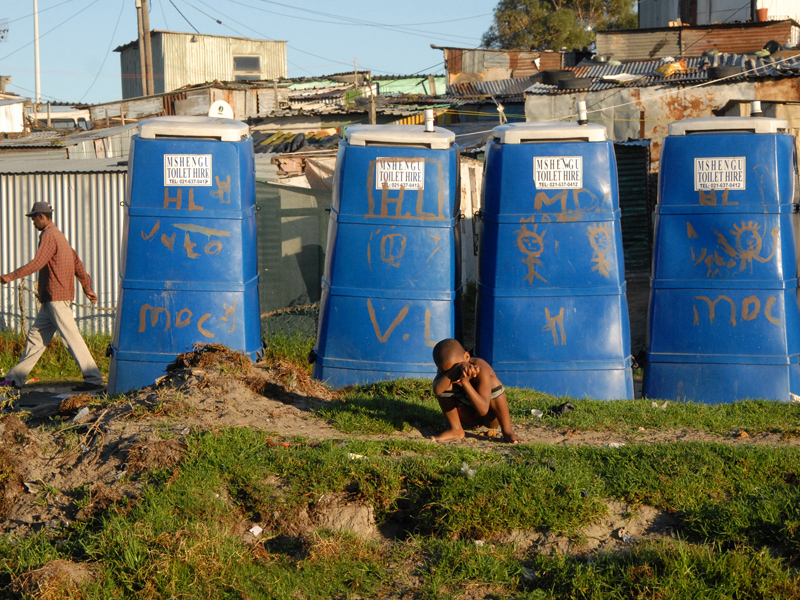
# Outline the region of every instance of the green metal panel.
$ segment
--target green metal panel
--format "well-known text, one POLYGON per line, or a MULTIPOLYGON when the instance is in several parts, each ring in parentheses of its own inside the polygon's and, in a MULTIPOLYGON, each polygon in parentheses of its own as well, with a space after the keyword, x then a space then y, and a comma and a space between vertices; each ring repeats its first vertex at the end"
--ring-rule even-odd
MULTIPOLYGON (((262 315, 287 308, 308 306, 319 301, 321 292, 321 280, 324 270, 324 252, 326 248, 328 212, 331 200, 331 190, 316 190, 256 181, 256 199, 259 210, 256 217, 258 248, 260 310, 262 315)), ((314 335, 316 325, 314 316, 298 316, 314 313, 304 309, 297 314, 279 313, 262 322, 262 332, 267 336, 278 331, 289 333, 300 330, 309 335, 314 335), (283 323, 291 318, 292 324, 283 323)))
POLYGON ((640 274, 649 272, 651 259, 650 252, 651 242, 649 204, 649 175, 650 153, 649 145, 618 143, 614 145, 617 165, 619 188, 619 199, 621 214, 621 224, 626 274, 640 274))

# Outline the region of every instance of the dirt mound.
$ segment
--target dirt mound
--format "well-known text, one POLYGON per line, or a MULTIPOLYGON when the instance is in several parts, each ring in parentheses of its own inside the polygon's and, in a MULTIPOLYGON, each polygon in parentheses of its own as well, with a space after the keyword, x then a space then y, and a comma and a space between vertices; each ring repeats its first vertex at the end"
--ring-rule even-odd
POLYGON ((129 471, 133 473, 145 473, 156 469, 173 467, 181 461, 187 445, 182 440, 176 439, 167 440, 148 440, 135 443, 129 452, 126 462, 129 471))
POLYGON ((14 580, 12 586, 16 592, 29 595, 33 595, 39 600, 55 600, 67 597, 72 597, 77 590, 79 585, 95 579, 97 575, 94 567, 90 565, 84 565, 69 561, 57 560, 49 563, 43 567, 23 574, 14 580))
POLYGON ((241 352, 234 351, 220 344, 196 344, 192 351, 179 355, 167 368, 167 373, 173 373, 182 370, 200 369, 208 371, 220 371, 228 373, 236 373, 247 374, 252 371, 252 362, 246 355, 241 352))
POLYGON ((23 490, 23 474, 22 467, 25 461, 25 447, 28 442, 28 428, 20 419, 13 415, 0 418, 0 519, 5 519, 12 509, 23 490))
POLYGON ((103 514, 114 504, 122 500, 126 495, 122 487, 96 484, 90 488, 89 493, 88 503, 78 511, 75 517, 75 521, 87 521, 95 517, 103 514))
POLYGON ((90 405, 93 399, 93 397, 89 394, 75 394, 63 399, 58 408, 58 412, 61 414, 70 412, 90 405))
POLYGON ((264 386, 260 389, 254 388, 254 390, 265 395, 278 399, 285 397, 287 393, 319 398, 325 400, 332 400, 340 398, 341 394, 331 389, 321 382, 312 378, 304 369, 290 362, 283 360, 276 360, 259 364, 263 378, 264 386))
POLYGON ((562 554, 572 554, 585 555, 620 550, 644 539, 655 539, 671 536, 678 526, 678 517, 649 506, 643 505, 633 508, 615 500, 606 500, 607 514, 595 522, 585 526, 574 536, 569 537, 550 531, 530 531, 516 530, 497 537, 494 541, 514 544, 520 552, 551 555, 562 554))
POLYGON ((0 449, 0 519, 4 519, 10 512, 15 503, 17 498, 22 492, 22 477, 11 456, 4 449, 0 449))
POLYGON ((18 444, 22 442, 29 431, 29 429, 19 418, 14 415, 9 415, 4 417, 0 417, 0 441, 5 446, 18 444))

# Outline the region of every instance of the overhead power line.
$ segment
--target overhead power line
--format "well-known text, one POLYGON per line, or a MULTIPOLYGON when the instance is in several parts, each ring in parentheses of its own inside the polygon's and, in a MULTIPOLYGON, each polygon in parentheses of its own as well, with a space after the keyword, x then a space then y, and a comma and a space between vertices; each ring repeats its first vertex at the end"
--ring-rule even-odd
POLYGON ((172 5, 175 9, 180 15, 192 28, 195 32, 199 34, 200 33, 197 29, 188 19, 178 8, 173 1, 174 0, 169 0, 172 5))
POLYGON ((301 11, 303 15, 295 15, 278 12, 255 6, 236 0, 228 0, 236 4, 267 13, 308 22, 318 22, 330 24, 369 27, 393 31, 430 39, 432 36, 458 43, 472 42, 475 38, 450 34, 445 34, 410 28, 406 26, 372 22, 323 12, 305 9, 268 0, 258 0, 261 2, 301 11), (315 14, 326 17, 336 19, 334 21, 309 18, 307 13, 315 14))
MULTIPOLYGON (((96 4, 101 0, 94 0, 82 9, 74 13, 73 15, 62 21, 56 26, 44 33, 39 35, 39 40, 40 40, 49 34, 62 26, 82 13, 95 4, 96 4)), ((0 58, 0 60, 4 60, 29 46, 34 44, 35 40, 27 43, 8 54, 0 58)))
MULTIPOLYGON (((39 14, 43 13, 47 11, 72 1, 73 0, 64 0, 64 1, 46 8, 40 9, 38 11, 39 14)), ((35 15, 31 12, 30 14, 8 21, 8 24, 14 23, 14 22, 29 18, 35 15)))
POLYGON ((82 102, 94 85, 103 69, 107 59, 110 54, 114 39, 120 22, 124 7, 124 0, 121 0, 120 5, 120 11, 106 51, 104 54, 102 63, 90 85, 79 101, 82 102))

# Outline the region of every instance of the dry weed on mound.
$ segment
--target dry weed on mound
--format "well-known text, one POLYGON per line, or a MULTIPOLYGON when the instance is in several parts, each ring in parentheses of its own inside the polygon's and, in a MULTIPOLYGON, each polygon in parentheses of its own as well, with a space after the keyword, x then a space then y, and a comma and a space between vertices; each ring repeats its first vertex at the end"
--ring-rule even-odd
POLYGON ((216 371, 247 374, 252 370, 252 361, 244 354, 220 344, 196 344, 192 351, 181 354, 166 369, 168 373, 189 369, 202 369, 208 371, 216 371))
POLYGON ((292 394, 319 398, 323 400, 333 400, 341 395, 310 376, 306 369, 282 359, 264 361, 254 366, 246 355, 218 344, 197 344, 192 351, 179 355, 174 362, 167 367, 167 375, 163 381, 169 380, 173 386, 177 376, 180 380, 189 381, 193 377, 198 380, 197 385, 201 388, 211 383, 215 377, 235 377, 255 392, 279 400, 285 400, 288 394, 292 394))
POLYGON ((4 519, 10 512, 16 502, 17 497, 22 494, 22 485, 23 479, 18 469, 14 463, 14 458, 7 452, 3 449, 0 449, 0 519, 4 519))
POLYGON ((97 576, 94 566, 61 560, 49 562, 43 567, 23 574, 13 580, 12 586, 15 592, 33 596, 38 600, 59 600, 65 598, 81 598, 77 594, 79 585, 94 580, 97 576))
POLYGON ((4 519, 9 514, 17 499, 23 493, 23 477, 21 468, 24 463, 25 446, 29 443, 27 426, 14 415, 10 415, 0 418, 0 519, 4 519))
POLYGON ((121 487, 115 487, 98 483, 92 486, 89 491, 89 500, 88 504, 79 510, 75 517, 75 521, 87 521, 95 517, 103 514, 115 503, 123 500, 126 496, 121 487))
POLYGON ((181 461, 186 450, 186 444, 181 440, 173 438, 168 440, 154 440, 140 441, 133 445, 128 454, 126 462, 129 471, 133 473, 143 473, 162 468, 169 468, 175 466, 181 461))
POLYGON ((325 400, 334 400, 341 397, 340 393, 331 389, 320 381, 314 379, 302 368, 288 361, 279 359, 271 361, 262 362, 257 365, 261 370, 264 376, 266 385, 259 389, 253 390, 266 395, 279 399, 289 393, 318 398, 325 400))
POLYGON ((93 399, 93 397, 89 394, 76 394, 63 399, 58 408, 59 414, 67 413, 90 405, 93 399))

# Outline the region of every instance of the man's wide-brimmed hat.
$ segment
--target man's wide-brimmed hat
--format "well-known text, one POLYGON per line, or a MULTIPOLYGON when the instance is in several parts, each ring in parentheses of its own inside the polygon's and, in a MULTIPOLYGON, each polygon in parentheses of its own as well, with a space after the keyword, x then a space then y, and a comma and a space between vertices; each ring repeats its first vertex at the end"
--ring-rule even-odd
POLYGON ((52 214, 52 208, 48 202, 39 201, 34 203, 32 207, 30 212, 26 214, 27 217, 31 217, 37 214, 52 214))

